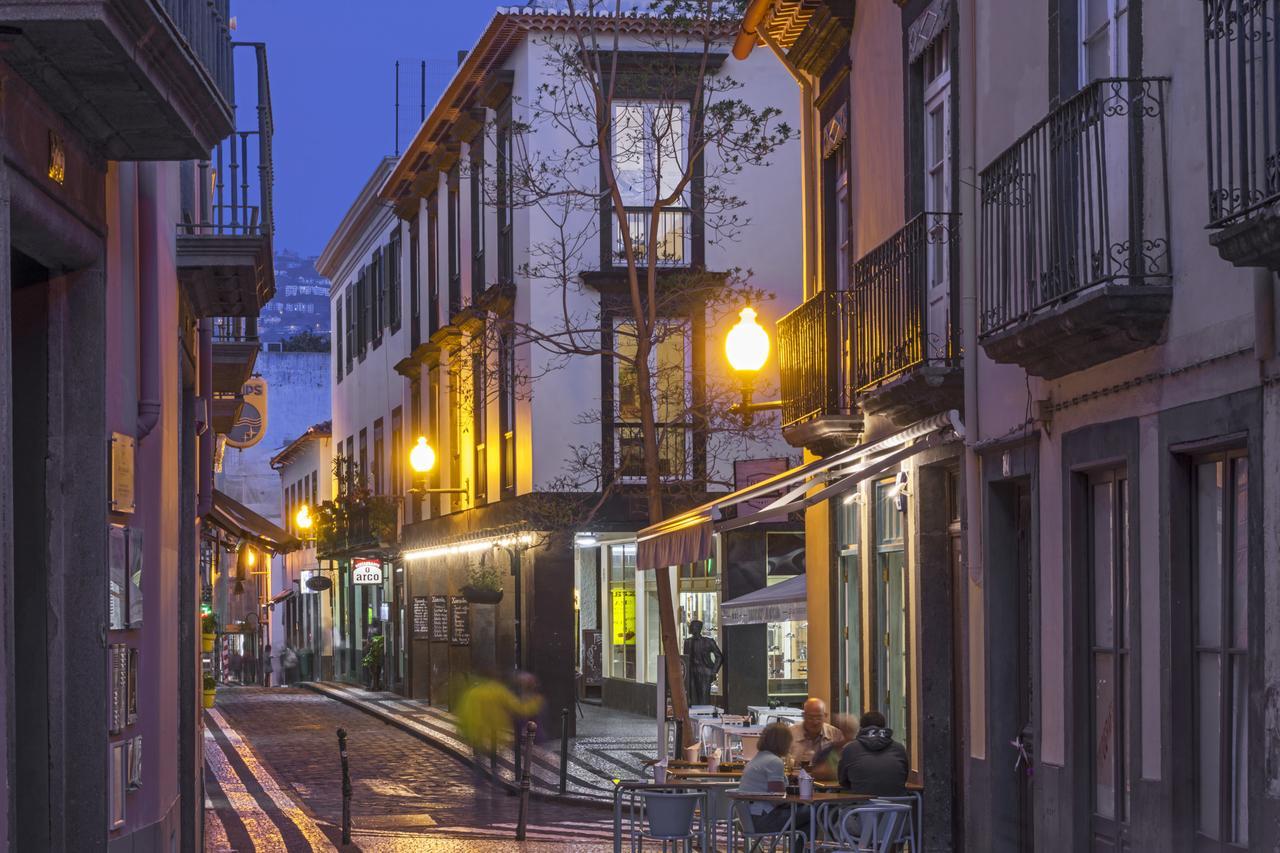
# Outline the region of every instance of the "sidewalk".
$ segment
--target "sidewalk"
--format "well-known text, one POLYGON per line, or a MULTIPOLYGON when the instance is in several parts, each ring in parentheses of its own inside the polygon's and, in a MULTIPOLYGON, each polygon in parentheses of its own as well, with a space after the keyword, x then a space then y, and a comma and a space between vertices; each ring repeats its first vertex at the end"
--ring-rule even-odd
MULTIPOLYGON (((570 799, 598 804, 612 802, 613 780, 644 778, 643 762, 654 757, 657 723, 648 717, 583 703, 578 723, 578 735, 570 740, 568 753, 569 765, 566 794, 570 799)), ((351 685, 332 682, 305 682, 298 685, 326 695, 378 717, 454 755, 467 763, 473 763, 472 749, 458 735, 454 716, 442 709, 389 692, 372 692, 351 685)), ((559 760, 560 740, 556 738, 534 747, 534 761, 530 769, 534 794, 559 796, 559 760)), ((498 755, 498 775, 504 785, 517 786, 512 752, 508 748, 498 755)), ((553 725, 558 729, 559 717, 557 713, 553 725)))

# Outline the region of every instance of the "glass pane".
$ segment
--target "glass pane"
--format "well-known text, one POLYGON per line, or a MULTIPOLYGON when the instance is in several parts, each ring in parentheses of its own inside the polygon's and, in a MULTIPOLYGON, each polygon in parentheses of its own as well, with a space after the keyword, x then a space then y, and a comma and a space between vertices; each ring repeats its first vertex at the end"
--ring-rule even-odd
POLYGON ((1085 43, 1085 63, 1089 81, 1097 80, 1110 76, 1110 50, 1107 31, 1105 29, 1085 43))
POLYGON ((1130 643, 1130 634, 1131 616, 1130 611, 1131 563, 1129 551, 1129 495, 1127 479, 1119 479, 1116 485, 1118 537, 1116 552, 1120 558, 1117 567, 1118 598, 1120 603, 1120 631, 1119 646, 1128 650, 1130 643))
POLYGON ((848 689, 848 697, 845 710, 850 713, 859 713, 864 709, 861 686, 861 662, 862 658, 861 641, 861 563, 856 551, 840 558, 843 573, 847 578, 843 599, 844 627, 847 631, 842 677, 848 689))
POLYGON ((1116 736, 1115 740, 1120 762, 1121 810, 1121 820, 1127 820, 1131 809, 1131 789, 1132 783, 1130 750, 1125 736, 1131 719, 1132 707, 1132 699, 1130 686, 1129 654, 1122 653, 1117 655, 1118 667, 1118 677, 1117 686, 1120 697, 1120 712, 1116 722, 1116 736))
POLYGON ((644 154, 644 107, 639 104, 615 104, 614 109, 613 138, 613 165, 624 205, 640 205, 645 203, 644 168, 645 159, 644 154))
POLYGON ((1222 641, 1222 569, 1221 565, 1222 537, 1221 463, 1213 462, 1197 465, 1195 492, 1196 558, 1195 575, 1196 643, 1203 647, 1219 648, 1222 641))
POLYGON ((1220 656, 1215 653, 1200 653, 1197 663, 1195 740, 1196 744, 1196 826, 1198 831, 1212 838, 1217 838, 1219 833, 1219 802, 1220 734, 1222 721, 1220 717, 1220 656))
POLYGON ((894 730, 897 739, 905 744, 910 744, 910 733, 908 729, 909 687, 909 629, 907 592, 904 551, 894 551, 882 555, 882 568, 888 575, 886 611, 886 629, 888 636, 887 678, 886 682, 887 698, 885 713, 890 727, 894 730))
MULTIPOLYGON (((651 683, 656 683, 658 667, 658 657, 661 645, 660 638, 660 622, 656 581, 649 579, 646 583, 645 619, 646 661, 645 679, 651 683)), ((647 572, 651 577, 656 572, 647 572)), ((661 571, 670 571, 669 568, 661 571)))
POLYGON ((1087 19, 1083 24, 1083 32, 1092 33, 1097 29, 1107 23, 1109 15, 1108 0, 1087 0, 1086 9, 1087 19))
POLYGON ((1246 843, 1248 838, 1248 686, 1247 657, 1243 655, 1232 655, 1229 659, 1231 671, 1230 770, 1231 797, 1230 806, 1231 840, 1238 843, 1246 843))
POLYGON ((674 191, 680 182, 686 159, 685 111, 682 105, 667 103, 659 106, 653 110, 653 123, 654 149, 660 153, 655 167, 658 171, 654 184, 659 187, 660 196, 666 198, 674 191))
POLYGON ((1094 745, 1093 764, 1095 813, 1106 818, 1115 818, 1115 784, 1116 732, 1118 723, 1116 716, 1114 658, 1111 653, 1100 652, 1094 654, 1094 706, 1093 735, 1094 745))
POLYGON ((1232 647, 1239 649, 1248 649, 1248 613, 1247 602, 1249 591, 1248 512, 1248 458, 1238 458, 1233 461, 1234 474, 1233 527, 1231 548, 1232 562, 1232 578, 1231 582, 1232 600, 1232 647))
POLYGON ((1113 586, 1113 484, 1108 482, 1094 485, 1092 491, 1091 541, 1090 546, 1092 558, 1093 639, 1094 646, 1112 646, 1114 639, 1113 586))

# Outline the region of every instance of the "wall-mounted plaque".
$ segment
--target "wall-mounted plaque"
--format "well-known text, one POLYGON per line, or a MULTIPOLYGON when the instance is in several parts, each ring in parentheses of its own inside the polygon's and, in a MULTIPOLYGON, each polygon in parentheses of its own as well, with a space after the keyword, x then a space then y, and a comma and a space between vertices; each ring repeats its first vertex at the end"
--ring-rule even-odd
POLYGON ((135 438, 124 434, 112 432, 110 443, 110 471, 109 508, 112 512, 127 513, 134 512, 134 480, 135 438))
POLYGON ((126 724, 128 683, 128 666, 129 662, 128 647, 123 644, 110 644, 109 649, 110 671, 110 687, 109 730, 111 734, 119 734, 126 724))
POLYGON ((431 595, 431 626, 430 637, 431 641, 449 642, 449 616, 447 595, 431 595))
POLYGON ((108 571, 109 629, 118 630, 126 628, 127 585, 126 529, 119 525, 109 525, 108 571))
POLYGON ((462 646, 470 645, 469 603, 465 597, 456 595, 451 597, 450 602, 452 633, 452 644, 462 646))
POLYGON ((412 633, 415 638, 428 638, 430 634, 430 602, 428 596, 414 596, 412 600, 412 633))
POLYGON ((128 741, 109 744, 109 792, 108 821, 109 829, 117 829, 125 823, 125 793, 128 783, 128 741))

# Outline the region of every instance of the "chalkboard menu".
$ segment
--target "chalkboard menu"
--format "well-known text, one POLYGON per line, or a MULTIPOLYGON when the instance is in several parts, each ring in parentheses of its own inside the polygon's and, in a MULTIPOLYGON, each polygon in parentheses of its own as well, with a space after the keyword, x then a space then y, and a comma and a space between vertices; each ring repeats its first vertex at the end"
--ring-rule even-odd
POLYGON ((430 595, 431 622, 430 639, 434 641, 449 642, 449 624, 448 601, 447 596, 443 595, 430 595))
POLYGON ((450 600, 452 629, 453 629, 452 640, 453 645, 467 646, 470 642, 469 617, 469 604, 464 596, 452 596, 450 600))
POLYGON ((430 636, 430 602, 428 596, 414 596, 412 602, 412 633, 415 638, 426 638, 430 636))

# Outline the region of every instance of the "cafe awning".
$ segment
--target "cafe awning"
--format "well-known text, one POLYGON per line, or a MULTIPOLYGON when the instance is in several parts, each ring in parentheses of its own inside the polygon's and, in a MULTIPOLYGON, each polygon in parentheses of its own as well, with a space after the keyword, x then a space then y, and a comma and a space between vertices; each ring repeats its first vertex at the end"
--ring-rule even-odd
POLYGON ((806 575, 802 574, 724 602, 720 605, 720 617, 722 625, 744 625, 774 622, 807 620, 807 590, 806 575))
POLYGON ((213 493, 212 508, 204 517, 206 521, 239 538, 250 540, 264 550, 277 554, 287 553, 301 547, 301 542, 279 526, 220 491, 215 489, 213 493))
POLYGON ((953 410, 921 421, 889 437, 866 443, 802 465, 642 529, 637 536, 637 567, 642 570, 681 565, 711 557, 712 532, 734 529, 762 522, 784 519, 790 514, 850 490, 864 480, 889 470, 919 452, 963 437, 963 428, 958 412, 953 410), (725 517, 725 510, 766 496, 775 498, 761 509, 731 517, 725 517))

